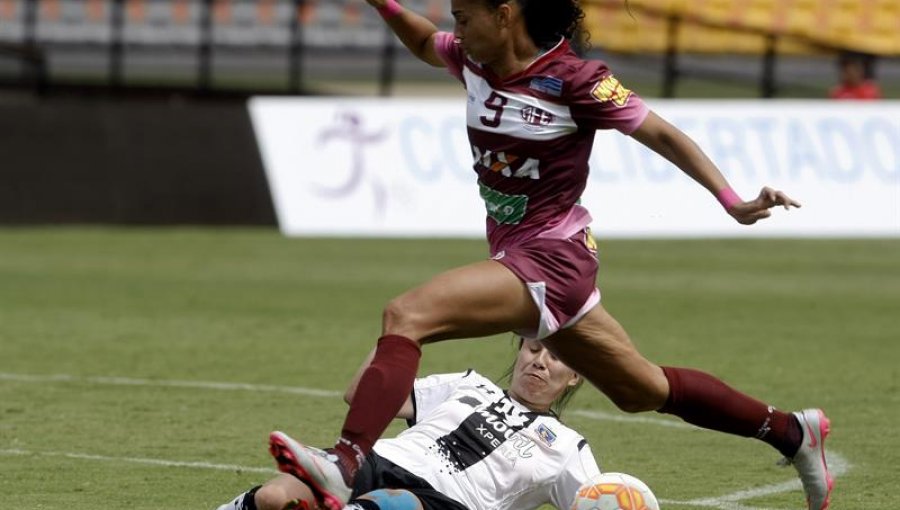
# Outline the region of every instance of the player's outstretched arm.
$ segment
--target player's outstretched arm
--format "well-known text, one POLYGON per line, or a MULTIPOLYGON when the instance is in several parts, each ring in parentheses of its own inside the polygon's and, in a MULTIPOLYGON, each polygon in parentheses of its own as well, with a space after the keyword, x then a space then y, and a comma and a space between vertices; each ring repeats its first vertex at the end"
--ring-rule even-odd
POLYGON ((740 199, 734 192, 721 172, 692 139, 680 130, 651 111, 638 129, 631 134, 632 137, 671 162, 693 179, 714 194, 729 214, 741 224, 750 225, 771 215, 770 209, 778 204, 788 209, 792 207, 800 207, 799 203, 789 197, 784 193, 765 186, 757 198, 747 201, 740 199))
POLYGON ((365 0, 372 6, 376 8, 382 17, 407 48, 419 59, 435 67, 446 67, 445 63, 439 57, 434 48, 434 36, 439 30, 433 23, 426 18, 402 6, 395 0, 365 0))

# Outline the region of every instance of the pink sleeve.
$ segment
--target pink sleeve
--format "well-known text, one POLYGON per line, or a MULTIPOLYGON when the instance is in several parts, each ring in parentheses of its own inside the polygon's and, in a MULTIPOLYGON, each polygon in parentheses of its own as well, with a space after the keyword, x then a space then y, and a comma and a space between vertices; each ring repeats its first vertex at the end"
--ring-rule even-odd
POLYGON ((465 55, 461 47, 452 33, 446 32, 436 32, 434 39, 434 46, 436 54, 447 64, 448 72, 459 80, 464 83, 462 71, 465 60, 465 55))
POLYGON ((577 78, 570 89, 570 104, 575 121, 580 126, 592 129, 615 129, 627 135, 632 133, 642 124, 649 112, 649 108, 637 94, 626 88, 619 81, 601 61, 588 61, 577 74, 577 78))

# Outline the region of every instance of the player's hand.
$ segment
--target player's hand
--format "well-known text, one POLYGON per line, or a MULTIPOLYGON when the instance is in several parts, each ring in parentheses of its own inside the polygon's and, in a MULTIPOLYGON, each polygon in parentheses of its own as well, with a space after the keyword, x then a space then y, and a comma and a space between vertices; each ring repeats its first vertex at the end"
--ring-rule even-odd
POLYGON ((768 218, 771 214, 770 209, 778 205, 782 206, 787 210, 793 207, 800 208, 801 204, 787 196, 784 192, 767 187, 763 187, 758 197, 752 200, 737 204, 728 209, 728 213, 740 223, 746 225, 751 225, 762 219, 768 218))

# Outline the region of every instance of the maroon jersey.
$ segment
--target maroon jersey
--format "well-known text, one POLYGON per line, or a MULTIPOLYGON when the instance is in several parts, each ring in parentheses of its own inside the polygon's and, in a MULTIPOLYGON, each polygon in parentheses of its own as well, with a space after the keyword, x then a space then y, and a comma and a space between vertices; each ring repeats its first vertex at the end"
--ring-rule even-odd
POLYGON ((451 33, 438 33, 434 46, 451 73, 463 83, 467 91, 467 129, 480 191, 487 209, 487 232, 492 254, 528 239, 538 237, 566 239, 587 226, 591 220, 588 211, 577 203, 587 184, 589 159, 596 129, 613 129, 629 134, 639 127, 649 111, 638 96, 624 88, 601 61, 584 60, 576 55, 565 40, 540 56, 523 71, 502 79, 467 56, 451 33))

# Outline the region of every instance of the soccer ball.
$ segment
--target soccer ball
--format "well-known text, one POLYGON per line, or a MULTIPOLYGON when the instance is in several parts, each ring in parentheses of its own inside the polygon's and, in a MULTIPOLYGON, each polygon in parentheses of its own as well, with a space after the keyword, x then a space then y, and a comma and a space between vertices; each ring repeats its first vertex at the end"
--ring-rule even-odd
POLYGON ((603 473, 584 483, 577 491, 571 510, 659 510, 659 505, 655 496, 646 484, 635 477, 624 473, 603 473))

